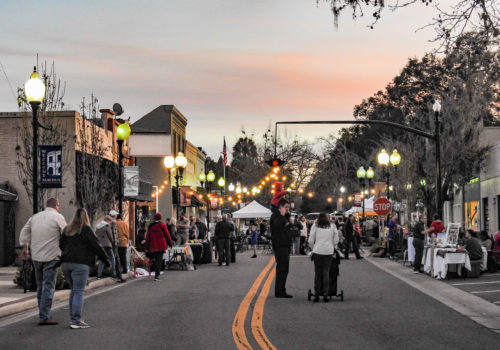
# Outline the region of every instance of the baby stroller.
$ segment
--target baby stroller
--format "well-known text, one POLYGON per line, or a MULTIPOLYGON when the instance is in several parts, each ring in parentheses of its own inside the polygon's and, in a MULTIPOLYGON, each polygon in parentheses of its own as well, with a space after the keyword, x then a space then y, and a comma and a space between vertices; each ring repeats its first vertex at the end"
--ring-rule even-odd
MULTIPOLYGON (((339 298, 342 302, 344 299, 344 294, 343 290, 339 290, 338 281, 340 260, 343 255, 339 250, 335 249, 335 250, 330 268, 329 279, 328 296, 328 300, 332 300, 334 297, 339 298)), ((308 300, 310 301, 312 297, 318 296, 310 289, 308 291, 308 300)))

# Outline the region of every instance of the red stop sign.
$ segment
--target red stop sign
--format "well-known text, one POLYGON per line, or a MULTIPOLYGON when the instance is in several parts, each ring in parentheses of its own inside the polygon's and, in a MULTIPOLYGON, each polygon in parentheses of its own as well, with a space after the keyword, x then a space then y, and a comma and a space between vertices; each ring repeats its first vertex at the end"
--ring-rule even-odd
POLYGON ((374 210, 378 215, 383 216, 387 215, 391 212, 392 208, 390 201, 386 198, 378 198, 374 203, 374 210))

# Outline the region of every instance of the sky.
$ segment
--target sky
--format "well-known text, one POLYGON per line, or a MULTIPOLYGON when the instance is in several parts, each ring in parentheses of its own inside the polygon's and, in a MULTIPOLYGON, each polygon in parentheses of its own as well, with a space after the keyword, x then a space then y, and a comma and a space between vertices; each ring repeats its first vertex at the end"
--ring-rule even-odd
MULTIPOLYGON (((384 10, 381 21, 371 30, 367 28, 371 16, 353 21, 349 12, 343 15, 336 30, 328 3, 314 0, 119 0, 92 0, 54 1, 1 0, 0 5, 0 111, 17 111, 17 105, 11 89, 15 91, 27 81, 38 56, 40 62, 55 62, 57 75, 66 83, 65 103, 71 109, 77 110, 82 98, 93 93, 99 100, 99 108, 111 108, 114 103, 119 102, 125 111, 124 115, 134 121, 162 104, 174 104, 188 119, 187 138, 197 146, 203 147, 212 158, 219 158, 224 135, 229 148, 235 143, 244 128, 248 134, 255 133, 257 140, 275 121, 326 120, 352 119, 353 106, 385 87, 401 70, 409 58, 420 57, 434 48, 432 29, 415 31, 431 21, 436 10, 420 4, 394 12, 384 10)), ((287 130, 309 140, 325 136, 339 129, 338 126, 293 126, 287 130)))

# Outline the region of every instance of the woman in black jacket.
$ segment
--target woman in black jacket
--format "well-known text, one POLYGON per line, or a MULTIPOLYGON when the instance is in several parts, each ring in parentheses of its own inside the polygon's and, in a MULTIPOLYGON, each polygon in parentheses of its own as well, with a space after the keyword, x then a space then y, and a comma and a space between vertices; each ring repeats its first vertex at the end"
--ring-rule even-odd
POLYGON ((89 272, 89 268, 95 265, 95 256, 97 255, 100 260, 104 262, 106 266, 110 266, 110 262, 105 252, 90 226, 89 218, 86 210, 82 208, 78 208, 72 220, 63 231, 60 240, 60 247, 62 252, 61 261, 61 266, 65 279, 70 284, 71 290, 69 298, 69 306, 71 319, 70 328, 75 329, 91 327, 82 320, 81 316, 83 307, 83 296, 89 272))

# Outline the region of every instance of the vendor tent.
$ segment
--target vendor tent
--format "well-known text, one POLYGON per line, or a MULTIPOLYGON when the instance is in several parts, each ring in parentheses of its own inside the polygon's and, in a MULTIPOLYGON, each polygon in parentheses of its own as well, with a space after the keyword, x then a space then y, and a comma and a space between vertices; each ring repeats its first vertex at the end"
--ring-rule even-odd
POLYGON ((256 201, 255 200, 241 209, 233 213, 233 218, 237 219, 242 218, 242 219, 249 218, 269 218, 271 215, 271 210, 265 207, 256 201))

